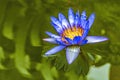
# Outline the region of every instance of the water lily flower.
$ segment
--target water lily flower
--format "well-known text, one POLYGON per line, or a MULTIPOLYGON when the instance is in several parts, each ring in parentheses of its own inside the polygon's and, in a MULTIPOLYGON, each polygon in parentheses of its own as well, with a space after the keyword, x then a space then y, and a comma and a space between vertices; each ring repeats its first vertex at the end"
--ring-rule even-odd
POLYGON ((51 23, 53 27, 54 27, 58 34, 59 35, 54 34, 50 32, 46 32, 47 35, 51 37, 50 38, 46 38, 42 40, 55 44, 57 44, 59 45, 50 50, 45 53, 45 56, 48 56, 56 53, 64 49, 65 47, 66 51, 66 56, 68 64, 71 64, 78 56, 81 51, 80 50, 80 46, 90 43, 95 43, 104 41, 108 40, 108 38, 101 36, 88 36, 88 33, 93 23, 95 18, 95 13, 91 14, 89 18, 87 18, 86 13, 84 10, 80 15, 79 11, 78 10, 75 14, 71 8, 69 8, 68 15, 68 21, 65 16, 61 13, 58 14, 58 19, 52 16, 51 19, 51 23))

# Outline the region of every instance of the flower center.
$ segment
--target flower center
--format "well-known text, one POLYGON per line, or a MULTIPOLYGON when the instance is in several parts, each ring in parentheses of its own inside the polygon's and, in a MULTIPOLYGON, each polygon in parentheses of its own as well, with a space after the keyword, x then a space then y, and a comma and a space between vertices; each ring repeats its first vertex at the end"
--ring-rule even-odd
POLYGON ((62 34, 63 41, 65 37, 69 38, 73 40, 75 36, 82 36, 84 30, 82 28, 78 27, 79 28, 74 27, 70 28, 69 28, 65 30, 64 31, 62 34))

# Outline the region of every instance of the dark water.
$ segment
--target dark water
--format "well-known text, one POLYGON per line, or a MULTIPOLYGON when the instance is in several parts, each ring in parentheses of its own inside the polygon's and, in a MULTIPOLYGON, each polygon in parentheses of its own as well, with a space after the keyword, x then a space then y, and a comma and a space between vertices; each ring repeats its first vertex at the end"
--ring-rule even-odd
MULTIPOLYGON (((110 63, 111 65, 109 73, 110 77, 109 76, 110 80, 119 80, 120 78, 120 50, 119 52, 120 44, 120 5, 119 7, 120 1, 118 0, 0 0, 0 80, 87 80, 86 77, 87 76, 90 69, 90 66, 94 65, 98 67, 100 67, 107 63, 110 63), (50 16, 54 16, 57 17, 58 13, 61 12, 66 16, 67 16, 69 7, 70 7, 75 11, 79 10, 81 13, 84 9, 87 13, 87 17, 88 16, 93 12, 96 14, 96 18, 94 23, 89 33, 89 35, 98 35, 105 36, 109 38, 109 40, 105 42, 95 44, 91 44, 87 45, 81 47, 82 52, 74 63, 70 65, 67 64, 65 56, 65 50, 59 52, 54 56, 48 58, 44 57, 43 56, 44 53, 56 45, 50 44, 42 41, 42 39, 48 37, 45 33, 45 31, 49 31, 53 33, 56 33, 52 26, 50 24, 50 16)), ((93 74, 95 77, 99 76, 103 77, 101 75, 93 74)), ((96 80, 94 79, 87 79, 90 80, 96 80)))

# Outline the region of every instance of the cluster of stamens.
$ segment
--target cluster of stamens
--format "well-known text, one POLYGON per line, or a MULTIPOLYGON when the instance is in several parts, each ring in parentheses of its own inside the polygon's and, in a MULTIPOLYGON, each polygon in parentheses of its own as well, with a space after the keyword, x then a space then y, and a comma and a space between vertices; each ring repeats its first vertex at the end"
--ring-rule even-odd
POLYGON ((84 30, 82 28, 78 27, 71 27, 73 28, 69 28, 63 31, 62 35, 62 39, 64 42, 65 37, 70 38, 72 40, 73 40, 75 36, 82 36, 84 30))

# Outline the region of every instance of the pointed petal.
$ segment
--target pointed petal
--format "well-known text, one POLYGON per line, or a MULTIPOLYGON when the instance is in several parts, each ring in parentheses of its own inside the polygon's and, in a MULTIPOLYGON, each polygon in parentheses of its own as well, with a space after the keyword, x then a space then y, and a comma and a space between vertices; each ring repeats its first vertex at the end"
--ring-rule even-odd
POLYGON ((52 23, 56 24, 58 27, 62 29, 62 26, 59 20, 56 18, 52 16, 51 19, 52 23))
POLYGON ((89 23, 89 27, 90 29, 93 23, 95 18, 95 14, 93 12, 93 15, 92 13, 88 19, 89 23))
POLYGON ((84 29, 90 29, 89 26, 89 21, 85 21, 84 29))
POLYGON ((61 46, 57 46, 50 50, 45 53, 45 56, 48 56, 56 53, 57 52, 58 52, 65 48, 67 46, 63 46, 59 45, 61 46))
POLYGON ((46 34, 53 38, 60 38, 60 36, 59 36, 47 31, 46 34))
POLYGON ((89 30, 90 29, 85 29, 82 36, 82 40, 84 40, 88 34, 89 30))
POLYGON ((59 13, 58 16, 59 21, 62 22, 61 14, 62 15, 64 14, 60 13, 59 13))
POLYGON ((84 10, 81 15, 80 21, 82 29, 83 28, 85 28, 87 22, 86 19, 87 18, 86 13, 84 10))
POLYGON ((86 11, 83 11, 81 14, 81 20, 86 20, 87 16, 86 15, 86 11))
POLYGON ((72 8, 69 8, 68 15, 69 22, 72 28, 73 25, 74 27, 74 14, 72 8))
POLYGON ((82 40, 84 40, 84 38, 88 35, 89 29, 89 21, 86 21, 86 26, 85 24, 84 31, 82 36, 82 40))
POLYGON ((85 38, 89 41, 86 43, 93 43, 102 42, 108 40, 108 38, 107 37, 99 36, 88 36, 85 38))
POLYGON ((64 30, 52 22, 51 23, 51 24, 60 35, 62 32, 64 30))
POLYGON ((65 16, 61 13, 59 13, 59 20, 61 21, 63 29, 64 28, 65 29, 69 27, 70 26, 65 16))
POLYGON ((66 56, 68 63, 69 64, 70 64, 76 59, 80 52, 80 47, 76 46, 72 46, 74 47, 67 47, 66 50, 66 56))
POLYGON ((76 36, 76 38, 75 36, 73 40, 74 44, 79 44, 80 40, 81 42, 81 37, 80 36, 76 36))
POLYGON ((55 38, 46 38, 42 40, 55 44, 57 44, 57 42, 55 38))
POLYGON ((75 19, 75 23, 74 21, 76 27, 80 26, 80 15, 78 10, 76 13, 75 19))

